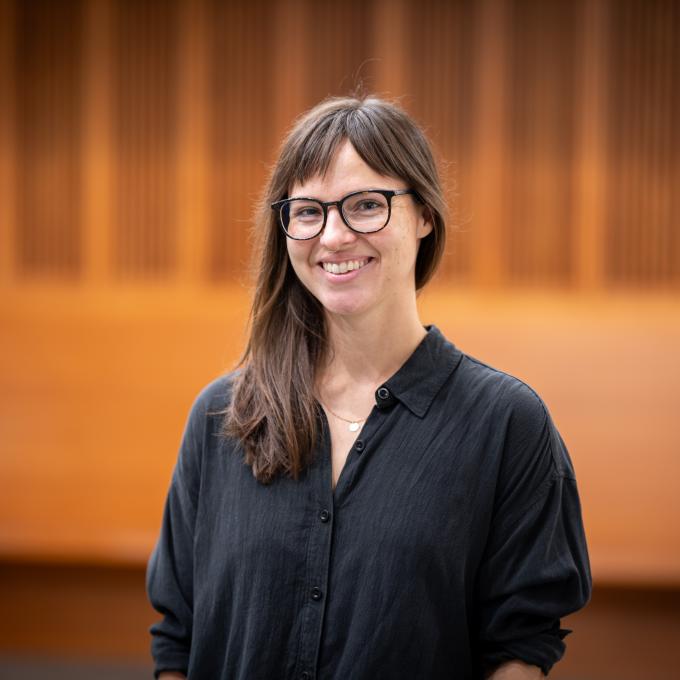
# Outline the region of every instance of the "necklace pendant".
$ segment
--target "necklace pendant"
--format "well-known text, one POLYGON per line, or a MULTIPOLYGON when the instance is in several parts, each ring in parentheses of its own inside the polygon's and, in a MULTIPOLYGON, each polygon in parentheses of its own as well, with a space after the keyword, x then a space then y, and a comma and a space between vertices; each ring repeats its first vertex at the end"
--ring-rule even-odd
POLYGON ((350 422, 349 427, 349 431, 354 432, 358 431, 360 426, 358 422, 350 422))

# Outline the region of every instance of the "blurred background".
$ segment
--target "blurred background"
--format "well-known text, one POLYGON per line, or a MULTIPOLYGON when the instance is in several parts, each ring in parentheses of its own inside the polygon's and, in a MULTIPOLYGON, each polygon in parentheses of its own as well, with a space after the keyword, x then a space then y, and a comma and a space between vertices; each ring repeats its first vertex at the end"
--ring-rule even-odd
POLYGON ((0 631, 0 678, 150 678, 148 627, 157 617, 144 598, 144 569, 160 524, 163 503, 188 409, 201 386, 233 366, 243 346, 249 299, 250 216, 281 137, 296 115, 328 95, 362 90, 396 98, 420 121, 433 141, 447 183, 452 225, 444 267, 420 299, 423 322, 437 324, 461 349, 525 380, 543 396, 570 450, 579 481, 595 586, 592 603, 562 624, 573 629, 564 661, 550 675, 564 680, 672 678, 680 626, 680 7, 676 0, 253 0, 233 3, 214 0, 0 0, 0 631))

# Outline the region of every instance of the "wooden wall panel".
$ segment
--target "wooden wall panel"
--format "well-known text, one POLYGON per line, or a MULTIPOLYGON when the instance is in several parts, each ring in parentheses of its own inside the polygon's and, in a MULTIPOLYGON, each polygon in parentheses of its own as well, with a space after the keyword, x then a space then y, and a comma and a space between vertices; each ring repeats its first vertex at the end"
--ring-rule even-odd
POLYGON ((614 284, 640 288, 677 286, 680 281, 680 190, 680 127, 680 90, 677 85, 680 69, 680 5, 672 0, 626 0, 611 5, 612 44, 609 86, 608 142, 610 182, 608 188, 607 236, 610 247, 604 264, 608 280, 614 284))
MULTIPOLYGON (((277 78, 287 79, 290 74, 279 72, 274 66, 272 32, 274 28, 271 3, 261 0, 245 3, 227 3, 215 0, 209 4, 208 38, 209 52, 209 84, 210 192, 211 210, 208 269, 210 280, 233 280, 243 273, 249 263, 249 234, 254 206, 261 193, 274 140, 271 135, 274 119, 270 98, 277 78)), ((288 30, 285 23, 279 30, 288 30)))
POLYGON ((304 50, 308 61, 304 90, 305 98, 303 104, 306 109, 329 95, 344 95, 360 89, 363 84, 368 85, 370 90, 376 84, 373 75, 375 66, 371 53, 373 29, 373 16, 372 3, 364 0, 345 0, 339 3, 332 0, 307 0, 305 8, 305 27, 303 41, 299 48, 304 50))
POLYGON ((585 2, 579 4, 574 59, 576 86, 574 95, 578 105, 576 111, 573 175, 571 180, 573 195, 572 224, 574 247, 574 260, 573 267, 575 288, 585 291, 602 290, 604 283, 604 252, 607 247, 605 235, 605 187, 607 182, 606 123, 605 119, 607 82, 609 78, 608 56, 609 52, 610 24, 608 15, 609 3, 601 2, 585 2))
POLYGON ((2 470, 12 482, 0 502, 2 549, 27 556, 140 561, 154 536, 187 398, 241 350, 247 303, 242 285, 249 252, 250 217, 281 134, 296 115, 325 95, 346 93, 357 85, 396 96, 423 123, 444 160, 454 223, 462 222, 460 233, 452 233, 433 320, 484 351, 512 370, 511 332, 529 370, 536 370, 574 430, 586 467, 584 487, 601 578, 678 582, 678 545, 664 534, 677 512, 675 470, 679 431, 676 423, 677 327, 664 319, 676 316, 680 274, 680 182, 678 5, 670 0, 543 2, 536 0, 371 0, 365 3, 300 0, 128 2, 121 0, 0 1, 0 273, 1 387, 2 470), (652 456, 655 487, 644 486, 631 505, 627 485, 644 477, 652 456), (520 305, 512 302, 516 290, 527 286, 546 296, 520 305), (628 379, 629 358, 640 354, 652 365, 628 379), (150 402, 164 428, 161 437, 143 421, 150 402), (499 306, 476 308, 481 290, 498 295, 499 306), (608 467, 624 447, 624 471, 612 479, 608 467), (453 289, 466 292, 474 309, 456 307, 453 289), (556 286, 579 292, 570 303, 559 302, 556 286), (616 325, 601 321, 610 304, 617 307, 616 325), (579 369, 585 398, 569 382, 579 369), (619 504, 618 521, 610 521, 610 508, 619 504), (606 421, 592 418, 605 403, 606 421), (43 418, 35 428, 36 398, 43 418), (129 447, 129 427, 140 448, 129 447), (115 505, 129 491, 129 503, 115 505))
POLYGON ((83 191, 80 209, 80 217, 82 224, 83 275, 81 281, 84 288, 95 289, 106 285, 112 279, 114 234, 113 226, 114 210, 113 179, 114 175, 113 104, 113 73, 114 58, 112 46, 114 38, 112 25, 113 9, 108 0, 89 0, 85 5, 84 17, 83 73, 84 89, 81 164, 83 191))
POLYGON ((206 38, 211 19, 205 0, 180 3, 178 11, 179 31, 177 53, 178 64, 177 87, 176 181, 177 187, 175 206, 178 233, 177 244, 177 266, 175 270, 175 283, 185 288, 205 283, 208 257, 209 213, 209 186, 211 175, 209 156, 210 141, 209 136, 208 68, 210 53, 206 38))
POLYGON ((17 248, 15 244, 16 232, 16 174, 15 95, 16 51, 15 8, 11 0, 0 0, 0 288, 6 288, 10 286, 15 273, 17 248))
POLYGON ((674 85, 680 70, 679 12, 674 0, 547 3, 538 0, 374 1, 259 0, 251 3, 179 0, 22 2, 3 0, 4 32, 2 69, 6 76, 2 140, 3 242, 0 281, 21 285, 18 273, 55 274, 95 286, 160 281, 192 287, 242 279, 249 257, 249 221, 280 136, 296 115, 325 96, 359 89, 395 95, 422 123, 438 148, 451 206, 451 239, 440 278, 462 287, 573 287, 583 291, 622 286, 661 290, 680 286, 679 193, 680 142, 677 124, 680 95, 674 85))
POLYGON ((508 31, 507 65, 499 64, 498 69, 506 68, 510 97, 505 131, 508 149, 504 171, 503 189, 506 195, 500 246, 504 256, 504 268, 510 283, 541 285, 570 284, 574 258, 571 229, 573 202, 570 182, 574 152, 575 94, 575 44, 577 4, 564 2, 541 2, 534 0, 518 0, 510 4, 508 31))
POLYGON ((177 89, 178 3, 164 0, 137 0, 133 2, 113 3, 114 50, 113 79, 115 178, 114 202, 115 218, 115 232, 113 256, 115 274, 122 279, 168 278, 177 264, 177 227, 174 199, 176 187, 175 146, 177 130, 177 89))
POLYGON ((15 7, 15 116, 16 188, 17 194, 16 265, 21 274, 73 278, 78 276, 81 266, 81 225, 78 218, 81 195, 81 180, 79 159, 82 85, 81 71, 82 57, 82 3, 75 1, 56 3, 46 0, 20 2, 15 7))
POLYGON ((503 188, 505 180, 504 171, 507 153, 507 144, 504 129, 510 97, 505 68, 507 57, 507 28, 509 21, 509 8, 507 3, 496 0, 484 0, 478 4, 478 29, 475 33, 474 49, 475 59, 476 95, 472 104, 475 116, 473 136, 474 151, 471 166, 471 211, 470 232, 472 240, 472 285, 476 288, 495 288, 505 283, 504 259, 500 245, 506 220, 506 208, 503 188))
POLYGON ((449 218, 451 228, 447 251, 440 276, 461 281, 467 280, 471 272, 471 241, 468 230, 475 221, 470 209, 471 164, 474 151, 476 79, 478 62, 475 58, 475 34, 480 16, 473 3, 458 1, 452 2, 409 3, 407 7, 408 43, 408 97, 403 101, 407 108, 423 123, 439 157, 444 185, 451 210, 449 218))

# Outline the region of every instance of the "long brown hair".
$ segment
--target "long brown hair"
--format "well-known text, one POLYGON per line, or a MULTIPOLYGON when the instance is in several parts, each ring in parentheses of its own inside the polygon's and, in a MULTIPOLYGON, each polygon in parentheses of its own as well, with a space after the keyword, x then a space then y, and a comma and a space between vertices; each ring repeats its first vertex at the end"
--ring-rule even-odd
POLYGON ((377 173, 401 179, 417 192, 428 210, 434 229, 420 242, 415 271, 416 290, 422 288, 433 275, 441 259, 445 243, 445 202, 438 172, 429 143, 419 126, 397 105, 373 96, 362 98, 332 98, 325 100, 298 119, 283 142, 260 203, 254 222, 256 283, 250 318, 250 335, 235 378, 231 405, 224 413, 223 434, 241 440, 247 462, 260 482, 267 483, 281 473, 296 479, 311 460, 318 434, 319 405, 315 397, 315 377, 328 349, 326 326, 322 306, 299 281, 289 261, 285 237, 270 204, 287 197, 290 187, 326 172, 340 143, 348 139, 362 159, 377 173))

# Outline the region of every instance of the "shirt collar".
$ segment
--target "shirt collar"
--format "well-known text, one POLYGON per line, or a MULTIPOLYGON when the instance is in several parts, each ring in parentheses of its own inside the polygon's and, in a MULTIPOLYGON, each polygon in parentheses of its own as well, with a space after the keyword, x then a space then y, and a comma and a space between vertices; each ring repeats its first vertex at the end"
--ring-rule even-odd
POLYGON ((426 414, 436 395, 458 365, 462 357, 462 353, 446 339, 435 325, 426 326, 427 334, 406 362, 381 388, 386 387, 393 396, 400 401, 416 415, 421 418, 426 414))

